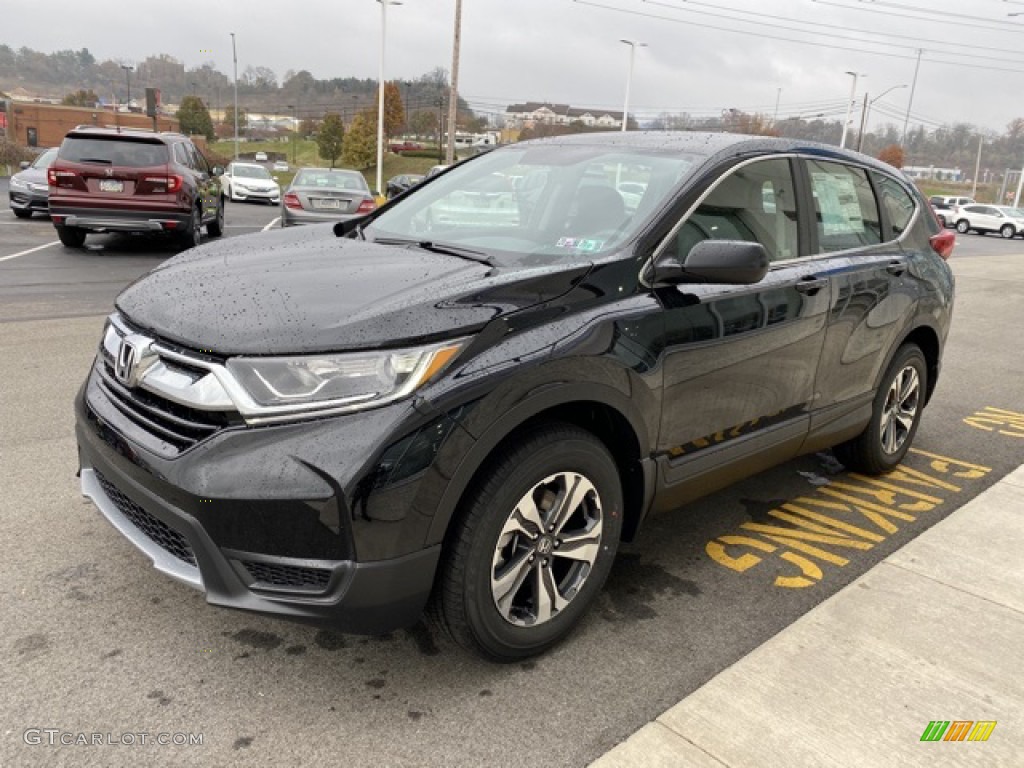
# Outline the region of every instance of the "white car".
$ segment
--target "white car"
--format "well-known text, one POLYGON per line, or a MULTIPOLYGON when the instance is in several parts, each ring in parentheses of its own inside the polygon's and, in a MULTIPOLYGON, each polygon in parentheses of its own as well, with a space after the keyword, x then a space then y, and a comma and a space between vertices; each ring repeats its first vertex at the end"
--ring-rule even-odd
POLYGON ((289 170, 289 164, 285 161, 275 161, 272 168, 273 171, 286 172, 289 170))
POLYGON ((280 186, 271 176, 268 170, 263 166, 250 163, 231 162, 221 178, 221 186, 224 193, 233 202, 255 200, 268 202, 275 205, 280 204, 281 196, 280 186))
POLYGON ((255 153, 254 159, 260 162, 264 162, 268 160, 268 157, 266 153, 262 151, 259 151, 255 153))
POLYGON ((977 204, 962 206, 957 210, 955 226, 957 231, 963 234, 973 231, 982 234, 989 232, 999 232, 1002 237, 1008 239, 1018 235, 1024 236, 1024 210, 1012 207, 977 204))

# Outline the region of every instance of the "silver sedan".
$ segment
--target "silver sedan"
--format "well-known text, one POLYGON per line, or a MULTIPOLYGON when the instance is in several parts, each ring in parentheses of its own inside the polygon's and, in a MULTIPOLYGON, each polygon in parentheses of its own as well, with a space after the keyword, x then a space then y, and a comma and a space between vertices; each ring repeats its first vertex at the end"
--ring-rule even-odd
POLYGON ((319 168, 305 168, 298 172, 282 198, 281 227, 359 217, 376 209, 376 202, 362 174, 351 170, 319 168))

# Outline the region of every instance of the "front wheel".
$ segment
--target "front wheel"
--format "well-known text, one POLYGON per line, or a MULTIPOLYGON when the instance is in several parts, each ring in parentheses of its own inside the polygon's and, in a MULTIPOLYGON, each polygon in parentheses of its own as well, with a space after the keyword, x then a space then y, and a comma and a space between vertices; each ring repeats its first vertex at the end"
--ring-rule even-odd
POLYGON ((84 244, 86 236, 86 232, 77 228, 58 225, 56 228, 59 239, 64 246, 72 248, 81 248, 84 244))
POLYGON ((962 219, 956 223, 956 229, 958 233, 965 234, 970 231, 970 226, 968 220, 962 219))
POLYGON ((835 455, 847 468, 868 474, 882 474, 895 468, 903 459, 911 445, 921 420, 927 389, 927 366, 923 353, 915 344, 906 344, 899 349, 889 366, 873 401, 871 421, 866 429, 857 437, 834 448, 835 455))
POLYGON ((1001 236, 1005 239, 1011 239, 1015 236, 1016 232, 1014 227, 1009 224, 1005 224, 1000 230, 1001 236))
POLYGON ((496 661, 512 661, 539 654, 565 637, 590 607, 611 569, 622 528, 623 502, 621 482, 615 463, 605 446, 592 434, 571 425, 555 424, 538 427, 495 455, 473 491, 466 496, 447 551, 432 614, 458 643, 496 661))

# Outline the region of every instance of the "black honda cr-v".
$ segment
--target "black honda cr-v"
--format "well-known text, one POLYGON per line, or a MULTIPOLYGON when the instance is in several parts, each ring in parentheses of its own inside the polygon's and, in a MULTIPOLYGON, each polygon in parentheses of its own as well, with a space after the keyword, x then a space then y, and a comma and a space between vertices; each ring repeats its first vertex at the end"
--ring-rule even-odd
POLYGON ((820 145, 733 135, 614 133, 567 137, 507 146, 454 167, 359 221, 240 237, 191 249, 127 288, 118 298, 91 372, 76 402, 82 488, 106 517, 164 572, 206 592, 208 602, 365 633, 380 633, 415 622, 426 608, 461 644, 504 661, 538 653, 565 636, 593 601, 610 570, 619 541, 632 539, 650 510, 668 509, 795 456, 831 446, 846 465, 875 474, 894 468, 908 450, 937 378, 952 310, 953 280, 947 262, 954 235, 941 230, 926 201, 898 171, 861 155, 820 145))

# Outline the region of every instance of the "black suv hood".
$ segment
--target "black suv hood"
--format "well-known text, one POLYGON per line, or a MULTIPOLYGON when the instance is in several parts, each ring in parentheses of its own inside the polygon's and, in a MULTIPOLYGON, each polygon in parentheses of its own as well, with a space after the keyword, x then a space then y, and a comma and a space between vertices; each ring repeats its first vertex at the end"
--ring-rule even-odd
POLYGON ((161 338, 215 354, 294 354, 393 346, 458 336, 473 332, 493 319, 566 294, 590 268, 589 262, 525 269, 497 268, 415 248, 378 245, 369 242, 336 238, 330 225, 317 225, 296 230, 277 230, 205 244, 171 260, 126 288, 115 301, 118 309, 130 323, 161 338))

